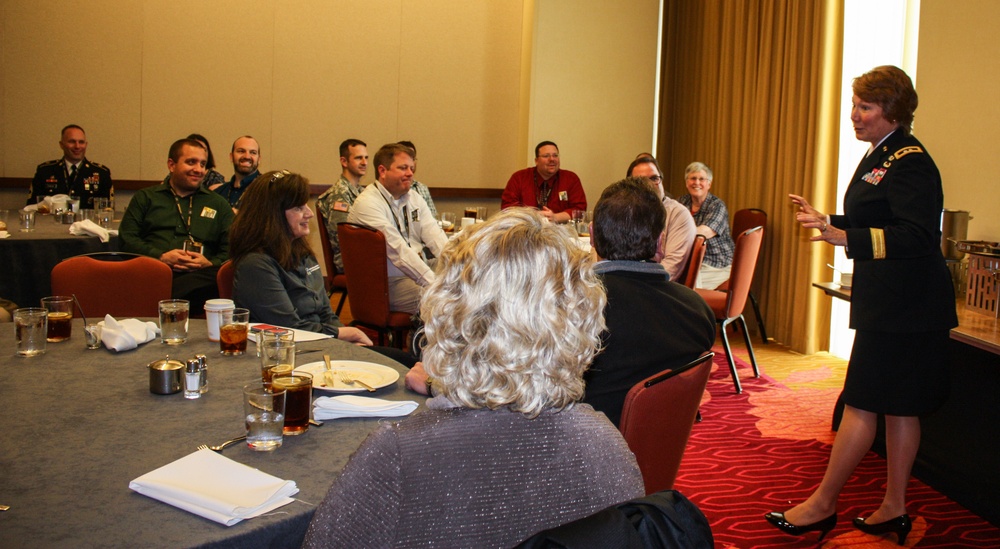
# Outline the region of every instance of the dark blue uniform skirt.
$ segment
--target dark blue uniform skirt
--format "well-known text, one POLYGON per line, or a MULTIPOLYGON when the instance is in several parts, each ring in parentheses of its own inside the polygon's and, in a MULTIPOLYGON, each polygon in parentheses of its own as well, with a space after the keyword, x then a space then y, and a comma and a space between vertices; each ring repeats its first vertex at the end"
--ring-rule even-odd
POLYGON ((842 399, 845 404, 866 411, 898 416, 920 416, 936 411, 949 396, 948 348, 950 339, 949 330, 915 333, 896 333, 859 330, 856 334, 846 377, 842 399))

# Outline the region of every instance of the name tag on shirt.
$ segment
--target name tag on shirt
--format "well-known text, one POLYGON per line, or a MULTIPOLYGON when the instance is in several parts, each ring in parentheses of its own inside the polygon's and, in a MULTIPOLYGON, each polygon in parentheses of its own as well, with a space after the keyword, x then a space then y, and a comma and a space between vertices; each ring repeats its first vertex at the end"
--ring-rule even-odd
POLYGON ((419 222, 419 210, 413 209, 415 210, 410 211, 410 214, 411 222, 419 222))
POLYGON ((560 191, 558 195, 560 201, 568 201, 568 192, 566 191, 560 191))
POLYGON ((199 216, 206 218, 213 219, 217 216, 217 211, 211 208, 206 206, 204 207, 199 216))

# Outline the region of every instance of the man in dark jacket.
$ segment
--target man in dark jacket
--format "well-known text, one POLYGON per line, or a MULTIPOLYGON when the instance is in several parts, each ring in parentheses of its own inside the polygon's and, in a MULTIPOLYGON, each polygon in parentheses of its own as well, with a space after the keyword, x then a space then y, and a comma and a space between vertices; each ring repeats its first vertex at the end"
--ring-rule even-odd
POLYGON ((94 208, 94 197, 113 199, 113 185, 110 171, 106 166, 87 160, 86 153, 88 144, 84 130, 79 126, 72 124, 63 128, 59 144, 64 153, 62 158, 38 164, 33 180, 27 204, 31 205, 37 203, 37 198, 59 194, 65 194, 80 198, 82 209, 94 208))
POLYGON ((634 384, 660 371, 684 365, 711 348, 716 337, 714 313, 696 292, 669 280, 664 268, 655 257, 662 244, 665 212, 657 195, 643 179, 629 178, 610 185, 604 191, 593 213, 592 241, 599 261, 595 269, 605 284, 608 300, 604 313, 608 330, 602 336, 604 348, 585 375, 586 389, 584 401, 606 414, 615 425, 619 423, 625 396, 634 384))

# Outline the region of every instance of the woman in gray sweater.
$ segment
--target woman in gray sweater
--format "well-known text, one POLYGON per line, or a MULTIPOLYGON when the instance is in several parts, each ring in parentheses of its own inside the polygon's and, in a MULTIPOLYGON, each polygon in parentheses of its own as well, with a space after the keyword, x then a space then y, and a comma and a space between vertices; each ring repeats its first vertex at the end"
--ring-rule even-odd
POLYGON ((304 547, 509 547, 540 530, 581 518, 611 505, 644 495, 643 482, 634 458, 617 429, 605 417, 579 401, 585 390, 582 375, 598 349, 605 295, 590 260, 560 228, 529 209, 513 207, 466 231, 447 247, 437 263, 438 277, 425 290, 421 305, 428 343, 422 356, 435 396, 427 402, 429 410, 398 422, 385 423, 360 446, 317 509, 306 537, 304 547))
POLYGON ((320 267, 305 237, 310 233, 309 222, 315 215, 307 204, 309 197, 308 180, 299 174, 280 171, 263 174, 249 187, 242 200, 242 207, 230 230, 230 256, 235 266, 233 296, 236 306, 249 309, 252 321, 332 335, 339 339, 365 345, 373 344, 367 335, 357 328, 344 326, 331 308, 325 289, 320 267))

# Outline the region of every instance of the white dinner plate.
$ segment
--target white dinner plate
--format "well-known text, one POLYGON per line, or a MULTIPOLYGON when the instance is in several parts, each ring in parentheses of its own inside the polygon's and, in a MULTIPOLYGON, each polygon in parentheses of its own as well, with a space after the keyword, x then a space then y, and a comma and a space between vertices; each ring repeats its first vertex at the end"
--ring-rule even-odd
POLYGON ((338 393, 351 393, 366 392, 365 388, 359 384, 346 384, 341 381, 338 374, 341 370, 349 372, 353 378, 362 381, 376 389, 382 388, 394 384, 399 378, 399 372, 389 367, 373 363, 359 361, 331 360, 334 382, 333 386, 326 384, 324 379, 325 363, 321 361, 309 363, 296 367, 295 371, 304 371, 313 375, 313 389, 338 393))

